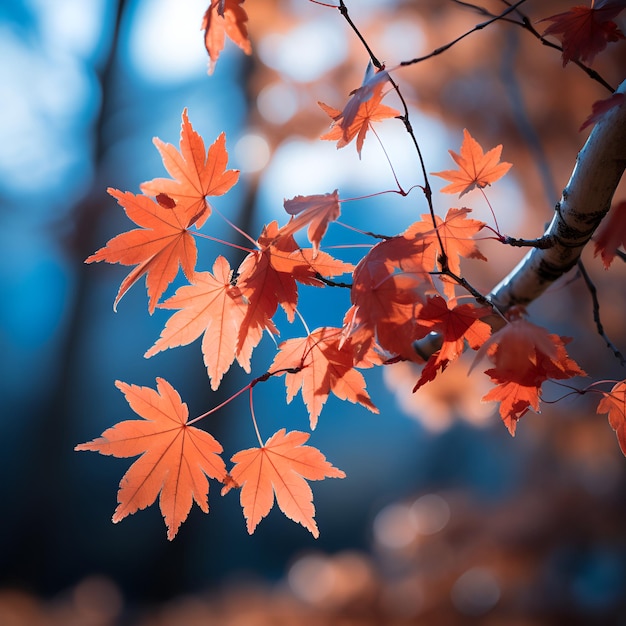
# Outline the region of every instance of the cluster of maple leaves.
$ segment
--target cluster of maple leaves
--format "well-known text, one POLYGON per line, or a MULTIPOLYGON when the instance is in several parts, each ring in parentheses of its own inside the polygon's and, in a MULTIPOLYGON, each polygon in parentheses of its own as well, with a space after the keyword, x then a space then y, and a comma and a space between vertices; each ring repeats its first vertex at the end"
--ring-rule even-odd
MULTIPOLYGON (((450 208, 443 219, 427 212, 397 236, 386 237, 371 247, 356 267, 331 256, 320 247, 330 224, 339 218, 342 202, 337 191, 285 200, 285 224, 267 223, 257 239, 247 236, 251 246, 241 264, 234 270, 224 256, 217 256, 210 271, 198 271, 195 239, 214 212, 207 198, 224 195, 238 182, 239 171, 227 168, 226 138, 223 132, 208 149, 183 110, 179 148, 154 138, 170 178, 158 178, 142 184, 140 194, 108 189, 138 228, 116 236, 87 259, 87 263, 103 261, 133 266, 119 288, 114 307, 135 283, 145 276, 150 314, 157 308, 174 310, 154 345, 144 353, 146 357, 202 339, 201 348, 211 387, 215 391, 234 361, 250 374, 252 353, 265 333, 279 335, 273 319, 280 306, 291 323, 297 315, 299 286, 349 286, 351 302, 341 324, 314 329, 302 337, 283 340, 270 367, 236 395, 273 376, 284 376, 288 403, 300 391, 314 430, 329 394, 378 412, 367 392, 361 369, 403 360, 424 363, 413 344, 433 332, 441 337, 441 347, 427 358, 414 390, 434 379, 468 347, 477 351, 475 365, 485 358, 491 363, 486 372, 495 386, 483 399, 498 401, 500 414, 512 435, 518 421, 529 409, 538 410, 543 382, 586 375, 566 352, 567 340, 525 320, 521 311, 511 311, 503 327, 494 333, 486 318, 494 313, 485 303, 460 302, 456 291, 461 280, 461 257, 487 261, 472 238, 487 225, 470 217, 471 208, 450 208), (187 283, 164 301, 160 300, 182 267, 187 283), (311 247, 300 247, 293 235, 304 229, 311 247), (332 279, 350 273, 352 283, 334 283, 332 279)), ((307 481, 346 476, 313 447, 306 445, 309 433, 281 429, 263 442, 252 410, 259 446, 234 453, 230 471, 221 456, 222 447, 211 434, 192 425, 213 411, 190 420, 186 404, 167 381, 158 377, 156 389, 115 382, 139 419, 124 421, 105 431, 100 437, 75 448, 120 457, 140 456, 121 479, 113 522, 158 501, 172 540, 194 503, 208 513, 209 477, 223 483, 222 494, 237 488, 250 534, 276 503, 285 514, 318 537, 312 493, 307 481)), ((338 149, 355 140, 359 155, 371 124, 402 115, 382 102, 390 75, 370 67, 360 88, 356 89, 342 111, 319 103, 331 119, 331 129, 321 139, 336 141, 338 149)), ((554 22, 545 33, 562 36, 564 61, 591 58, 608 42, 623 36, 611 20, 626 4, 601 0, 589 9, 578 7, 549 19, 554 22)), ((459 153, 450 152, 457 169, 434 173, 450 183, 441 192, 460 195, 490 185, 506 174, 511 165, 500 161, 502 145, 485 152, 466 129, 459 153)), ((250 54, 243 0, 213 0, 204 17, 205 39, 212 69, 228 37, 250 54)), ((626 454, 626 380, 604 393, 597 411, 606 413, 626 454)), ((621 238, 615 235, 617 221, 596 240, 607 268, 624 239, 624 202, 610 214, 619 214, 621 238)))

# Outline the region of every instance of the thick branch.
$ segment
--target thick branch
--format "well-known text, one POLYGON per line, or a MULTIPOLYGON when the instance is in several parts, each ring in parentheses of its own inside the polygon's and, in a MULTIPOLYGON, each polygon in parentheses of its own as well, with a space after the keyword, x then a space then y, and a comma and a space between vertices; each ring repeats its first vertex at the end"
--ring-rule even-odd
MULTIPOLYGON (((533 248, 511 273, 492 290, 488 297, 502 313, 515 305, 526 305, 541 295, 551 284, 576 265, 583 249, 610 208, 612 199, 626 167, 626 105, 622 104, 606 113, 597 123, 580 153, 569 181, 555 209, 555 214, 543 237, 555 242, 551 247, 543 249, 533 248)), ((616 90, 622 93, 626 92, 626 80, 616 90)))

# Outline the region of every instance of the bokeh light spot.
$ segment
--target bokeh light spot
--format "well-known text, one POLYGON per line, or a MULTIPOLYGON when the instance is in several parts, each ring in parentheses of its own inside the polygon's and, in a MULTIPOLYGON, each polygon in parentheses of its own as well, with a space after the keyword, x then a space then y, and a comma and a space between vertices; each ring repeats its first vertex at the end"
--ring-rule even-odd
POLYGON ((336 578, 334 569, 329 559, 321 554, 311 554, 301 558, 293 564, 288 573, 288 583, 294 594, 302 600, 311 604, 316 604, 325 601, 332 593, 336 578))
POLYGON ((298 104, 297 93, 293 86, 287 83, 280 82, 268 85, 261 90, 257 97, 257 108, 262 117, 272 124, 279 125, 286 123, 295 115, 298 109, 298 104))
POLYGON ((471 616, 478 616, 483 615, 493 608, 500 598, 500 586, 490 570, 482 567, 476 567, 468 570, 459 577, 451 589, 451 601, 460 613, 471 616))
POLYGON ((416 535, 416 530, 412 521, 411 508, 404 504, 395 503, 387 506, 378 513, 374 520, 373 528, 376 542, 387 549, 401 549, 411 544, 416 535))
POLYGON ((271 154, 270 147, 265 137, 261 135, 252 133, 241 136, 234 148, 234 156, 240 170, 245 173, 252 173, 262 170, 268 162, 271 154))
POLYGON ((173 0, 153 0, 139 4, 133 22, 133 27, 129 39, 129 54, 131 63, 144 79, 157 83, 182 82, 203 76, 203 66, 206 70, 208 59, 200 30, 202 16, 206 10, 208 4, 200 0, 177 2, 173 0))
POLYGON ((427 494, 417 499, 410 507, 410 513, 411 519, 417 533, 421 535, 432 535, 442 530, 447 524, 450 518, 450 509, 448 504, 445 499, 436 494, 427 494))
POLYGON ((266 65, 280 72, 291 79, 300 82, 309 82, 317 79, 338 65, 345 59, 347 52, 347 40, 341 22, 336 20, 318 19, 298 26, 283 34, 274 33, 263 38, 259 43, 258 52, 261 59, 266 65))

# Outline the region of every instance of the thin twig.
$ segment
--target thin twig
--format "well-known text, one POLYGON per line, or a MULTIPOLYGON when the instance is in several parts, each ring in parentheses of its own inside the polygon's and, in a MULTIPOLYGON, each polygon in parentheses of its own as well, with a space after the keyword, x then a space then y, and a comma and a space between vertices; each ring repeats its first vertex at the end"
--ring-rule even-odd
POLYGON ((319 273, 317 273, 315 278, 326 285, 332 287, 338 287, 351 289, 353 284, 342 282, 334 281, 324 277, 319 273))
MULTIPOLYGON (((399 86, 389 74, 388 79, 395 91, 403 107, 403 114, 398 118, 403 122, 404 126, 412 141, 417 154, 424 182, 422 189, 426 199, 433 225, 435 229, 442 257, 447 260, 447 257, 439 231, 438 232, 432 197, 432 189, 430 185, 423 155, 411 124, 409 115, 408 106, 405 99, 400 90, 399 86)), ((384 65, 380 62, 371 49, 357 27, 349 16, 348 9, 343 0, 339 0, 340 2, 338 9, 341 13, 364 46, 371 60, 372 64, 380 70, 384 69, 384 65)), ((527 0, 520 0, 521 3, 527 0)))
POLYGON ((478 13, 486 17, 491 17, 494 15, 484 7, 469 2, 465 2, 461 0, 450 0, 454 3, 464 7, 472 9, 478 13))
POLYGON ((347 7, 344 2, 344 0, 339 0, 339 5, 338 9, 357 36, 365 48, 374 66, 379 70, 383 69, 383 65, 373 53, 365 39, 351 19, 349 15, 347 7))
POLYGON ((606 343, 607 347, 611 350, 622 366, 626 366, 626 359, 605 333, 600 316, 600 305, 595 285, 589 276, 582 261, 579 258, 578 263, 578 268, 591 296, 593 304, 593 316, 598 334, 603 338, 606 343))
POLYGON ((508 8, 500 14, 496 15, 482 23, 478 24, 468 31, 444 45, 439 47, 426 55, 409 60, 400 62, 400 66, 407 66, 419 63, 426 60, 439 55, 448 50, 471 34, 483 29, 496 21, 501 20, 506 16, 516 10, 518 6, 527 1, 525 0, 518 0, 514 5, 508 6, 508 8))

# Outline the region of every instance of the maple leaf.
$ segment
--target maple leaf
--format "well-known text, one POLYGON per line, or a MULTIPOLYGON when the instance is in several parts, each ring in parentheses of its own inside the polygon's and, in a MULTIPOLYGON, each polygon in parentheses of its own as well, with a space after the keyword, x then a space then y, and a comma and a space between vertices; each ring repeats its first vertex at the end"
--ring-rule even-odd
POLYGON ((306 480, 321 480, 328 477, 345 478, 345 473, 331 465, 317 448, 303 444, 309 439, 309 434, 298 431, 288 432, 283 428, 270 437, 262 447, 243 450, 235 454, 231 460, 235 464, 229 475, 229 481, 222 490, 222 496, 235 486, 241 486, 240 500, 247 523, 247 531, 252 534, 258 524, 271 510, 275 499, 282 511, 288 518, 304 526, 317 538, 319 533, 314 517, 315 511, 312 492, 306 480))
POLYGON ((362 374, 354 368, 354 350, 350 341, 343 341, 341 328, 322 327, 315 330, 306 337, 286 340, 279 345, 279 351, 269 369, 280 375, 284 374, 287 392, 287 403, 290 403, 300 389, 309 414, 311 429, 315 429, 320 413, 331 391, 339 399, 361 404, 376 414, 378 411, 365 390, 366 384, 362 374))
POLYGON ((597 2, 590 7, 578 6, 572 8, 568 11, 545 18, 540 21, 549 21, 554 22, 543 31, 543 35, 554 35, 562 42, 562 61, 564 67, 570 61, 580 61, 592 63, 594 56, 606 48, 608 42, 614 42, 625 37, 612 20, 626 5, 623 0, 619 1, 597 2))
POLYGON ((383 90, 384 84, 388 79, 388 74, 384 71, 376 72, 369 69, 373 66, 369 65, 362 86, 352 92, 351 97, 344 109, 340 111, 321 102, 317 103, 333 120, 331 130, 320 137, 324 140, 336 140, 338 149, 347 145, 356 137, 356 147, 360 158, 365 137, 373 122, 400 116, 400 112, 381 103, 384 96, 383 90))
POLYGON ((164 208, 146 196, 123 192, 109 188, 108 193, 117 199, 129 218, 142 228, 125 232, 108 241, 106 245, 87 258, 84 263, 105 261, 109 263, 120 263, 124 265, 137 265, 122 282, 114 302, 115 311, 120 300, 132 285, 145 275, 149 301, 149 312, 152 314, 160 297, 175 277, 180 266, 188 279, 192 278, 197 258, 197 251, 194 239, 187 229, 187 221, 184 209, 177 207, 170 209, 164 208))
MULTIPOLYGON (((419 236, 425 245, 424 253, 421 262, 424 268, 429 271, 436 269, 439 261, 439 241, 443 244, 449 270, 458 276, 461 274, 460 259, 462 257, 487 261, 486 257, 481 253, 473 239, 474 235, 484 227, 486 223, 467 217, 471 210, 465 207, 460 209, 450 207, 443 221, 439 216, 435 216, 436 230, 432 228, 432 217, 428 214, 423 214, 421 220, 413 224, 403 233, 403 237, 410 239, 419 236)), ((449 299, 454 297, 455 283, 451 279, 446 281, 446 277, 442 275, 444 293, 449 299)))
POLYGON ((543 328, 531 323, 524 319, 515 319, 496 332, 482 345, 477 354, 472 367, 487 354, 496 367, 484 371, 497 386, 484 396, 483 400, 500 402, 499 412, 511 435, 514 435, 517 422, 530 408, 538 412, 541 387, 546 380, 555 379, 560 380, 587 374, 568 356, 565 347, 570 339, 549 333, 543 328))
POLYGON ((605 269, 608 269, 616 255, 619 246, 626 247, 626 200, 623 200, 612 207, 602 225, 595 240, 594 257, 600 253, 605 269))
POLYGON ((424 334, 417 320, 419 312, 429 291, 434 291, 433 283, 423 262, 425 249, 431 244, 418 235, 414 237, 399 236, 390 238, 374 246, 360 262, 354 272, 350 299, 355 307, 350 335, 367 329, 383 349, 390 353, 411 360, 420 360, 411 344, 424 334))
MULTIPOLYGON (((213 391, 217 389, 223 376, 229 369, 236 356, 240 326, 246 314, 247 305, 238 288, 231 284, 232 271, 227 260, 222 256, 218 256, 214 263, 213 272, 198 272, 194 274, 191 285, 179 288, 175 294, 159 306, 159 308, 180 309, 170 317, 154 346, 143 355, 148 358, 165 349, 189 344, 203 334, 202 351, 213 391)), ((250 360, 239 359, 240 364, 249 374, 250 370, 250 360)))
POLYGON ((425 269, 432 270, 436 267, 437 250, 433 249, 440 239, 443 244, 449 267, 452 272, 460 275, 460 257, 471 258, 487 261, 487 259, 480 251, 472 237, 485 226, 484 222, 467 217, 472 211, 469 207, 462 208, 450 208, 443 220, 435 214, 436 232, 432 225, 432 217, 428 214, 423 214, 420 220, 408 227, 402 235, 406 238, 414 238, 418 235, 428 247, 429 256, 424 258, 423 264, 425 269))
POLYGON ((292 216, 289 222, 279 230, 279 236, 292 235, 300 229, 308 225, 307 236, 313 247, 314 255, 318 253, 321 240, 327 230, 329 222, 336 220, 340 214, 340 203, 337 190, 331 193, 305 196, 296 196, 289 200, 285 199, 284 204, 285 211, 292 216))
POLYGON ((225 134, 221 133, 206 153, 203 139, 193 128, 188 118, 186 107, 182 114, 180 141, 180 153, 173 144, 166 143, 155 137, 153 141, 160 153, 166 170, 175 179, 158 178, 142 183, 140 187, 143 193, 156 197, 158 202, 169 208, 173 206, 181 207, 187 218, 186 228, 195 224, 199 229, 211 214, 211 206, 206 200, 206 196, 219 196, 224 194, 238 182, 239 170, 226 170, 228 155, 225 146, 225 134))
POLYGON ((579 132, 598 121, 610 110, 626 102, 626 95, 623 93, 614 93, 609 98, 597 101, 592 104, 592 112, 586 119, 579 129, 579 132))
POLYGON ((124 421, 104 431, 101 437, 76 446, 75 450, 97 451, 101 454, 124 458, 142 455, 131 466, 121 479, 117 498, 118 503, 112 519, 115 524, 128 515, 153 504, 158 496, 160 508, 168 529, 167 538, 172 540, 187 517, 194 500, 204 513, 208 513, 208 477, 223 481, 226 475, 226 467, 221 457, 222 447, 208 432, 188 425, 188 408, 174 388, 165 379, 157 378, 157 390, 116 381, 116 385, 125 396, 131 408, 143 419, 124 421))
POLYGON ((294 319, 298 298, 297 281, 308 285, 325 286, 318 276, 334 277, 353 270, 353 265, 342 262, 321 251, 313 259, 314 251, 299 248, 293 237, 289 235, 279 236, 280 232, 277 223, 274 221, 265 226, 258 242, 259 250, 254 250, 244 259, 239 268, 237 284, 248 304, 246 316, 240 328, 240 350, 250 351, 260 340, 264 329, 276 332, 271 320, 280 304, 290 322, 294 319))
POLYGON ((489 337, 491 333, 491 327, 479 319, 492 312, 486 307, 477 307, 472 304, 457 305, 454 301, 448 302, 440 296, 435 296, 429 298, 419 312, 419 325, 425 329, 424 336, 429 332, 440 332, 443 342, 441 348, 432 355, 427 362, 418 381, 413 389, 414 392, 427 382, 432 380, 436 377, 438 370, 444 371, 449 363, 461 355, 466 341, 472 349, 478 349, 489 337))
POLYGON ((209 74, 213 73, 215 65, 224 46, 226 36, 230 39, 248 55, 252 52, 251 44, 248 35, 246 23, 248 19, 245 9, 241 6, 245 0, 213 0, 204 15, 201 28, 205 31, 205 46, 209 56, 209 74))
POLYGON ((432 173, 452 183, 441 189, 441 192, 453 194, 459 192, 459 198, 476 187, 483 188, 493 183, 506 174, 511 167, 510 163, 500 161, 502 148, 501 144, 484 153, 482 148, 466 129, 463 130, 464 138, 458 154, 449 149, 450 154, 459 167, 459 170, 448 170, 432 173))
POLYGON ((616 434, 621 451, 626 457, 626 380, 616 383, 609 393, 603 392, 603 397, 598 405, 597 410, 597 414, 608 413, 609 423, 616 434))

